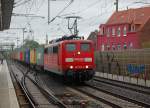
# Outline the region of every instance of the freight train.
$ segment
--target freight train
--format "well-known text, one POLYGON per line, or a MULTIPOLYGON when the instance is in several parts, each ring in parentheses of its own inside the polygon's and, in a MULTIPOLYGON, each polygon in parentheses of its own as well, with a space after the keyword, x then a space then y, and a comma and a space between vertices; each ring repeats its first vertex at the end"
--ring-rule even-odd
POLYGON ((17 61, 22 62, 31 66, 37 67, 45 71, 56 74, 62 77, 64 81, 86 81, 91 80, 95 73, 94 53, 94 51, 93 42, 89 40, 75 39, 74 40, 74 36, 71 37, 64 37, 51 42, 51 43, 42 47, 37 48, 33 49, 17 50, 13 51, 11 55, 12 59, 17 61))

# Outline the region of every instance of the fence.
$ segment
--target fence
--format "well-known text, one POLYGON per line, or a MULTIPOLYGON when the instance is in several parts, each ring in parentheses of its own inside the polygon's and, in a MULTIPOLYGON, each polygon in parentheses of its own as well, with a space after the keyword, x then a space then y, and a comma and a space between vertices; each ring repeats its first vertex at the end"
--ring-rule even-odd
POLYGON ((113 75, 127 76, 131 78, 143 79, 146 83, 146 80, 150 80, 150 49, 130 49, 130 50, 112 51, 106 51, 102 52, 98 51, 95 52, 95 56, 96 70, 99 72, 105 73, 113 75))

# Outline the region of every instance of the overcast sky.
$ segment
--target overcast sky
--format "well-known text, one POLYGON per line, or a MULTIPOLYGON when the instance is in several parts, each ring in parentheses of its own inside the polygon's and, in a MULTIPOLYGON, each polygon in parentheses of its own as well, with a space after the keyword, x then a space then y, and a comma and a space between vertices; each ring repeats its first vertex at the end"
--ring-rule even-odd
MULTIPOLYGON (((68 34, 69 36, 70 32, 67 28, 67 20, 63 17, 70 16, 79 16, 82 18, 78 21, 78 25, 79 35, 81 36, 85 36, 86 39, 90 33, 98 28, 100 24, 105 23, 115 10, 115 6, 114 4, 115 0, 73 0, 73 1, 70 6, 63 11, 59 16, 61 16, 62 17, 57 17, 53 22, 48 25, 47 21, 48 11, 47 7, 48 3, 48 0, 27 0, 30 1, 26 3, 19 6, 23 1, 28 1, 26 0, 15 0, 16 6, 13 10, 13 13, 22 14, 34 14, 34 16, 41 16, 45 17, 44 19, 39 17, 33 17, 31 18, 29 17, 13 16, 11 20, 11 27, 9 28, 26 28, 25 38, 31 39, 35 38, 33 39, 37 41, 40 43, 45 43, 46 35, 47 33, 49 40, 60 37, 63 35, 68 34), (31 32, 32 30, 32 36, 31 34, 30 30, 31 32)), ((150 5, 145 3, 150 3, 150 0, 119 0, 119 10, 123 10, 128 8, 136 8, 144 6, 147 6, 150 5), (143 3, 134 3, 136 2, 145 2, 143 3)), ((71 0, 55 0, 51 1, 50 2, 50 19, 54 18, 61 10, 69 4, 71 0)), ((10 37, 10 36, 19 37, 20 39, 19 45, 22 41, 22 31, 20 30, 8 30, 3 32, 5 32, 5 33, 0 33, 0 36, 5 34, 6 35, 10 37), (7 31, 10 34, 6 34, 7 31)), ((6 40, 4 41, 8 41, 10 40, 6 40)))

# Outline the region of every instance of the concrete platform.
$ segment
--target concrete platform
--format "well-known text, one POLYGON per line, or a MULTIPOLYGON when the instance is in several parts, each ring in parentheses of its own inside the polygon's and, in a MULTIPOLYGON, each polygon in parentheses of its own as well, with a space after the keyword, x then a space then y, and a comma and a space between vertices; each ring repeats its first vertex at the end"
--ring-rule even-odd
POLYGON ((98 73, 97 71, 95 76, 98 76, 110 79, 122 81, 130 83, 139 85, 143 86, 150 87, 150 80, 146 80, 146 83, 144 79, 138 79, 140 78, 136 79, 138 78, 133 78, 129 76, 124 76, 111 74, 99 72, 98 73))
POLYGON ((16 95, 14 87, 12 83, 12 82, 9 71, 7 65, 6 61, 4 60, 3 64, 0 64, 0 108, 19 108, 19 106, 16 95))

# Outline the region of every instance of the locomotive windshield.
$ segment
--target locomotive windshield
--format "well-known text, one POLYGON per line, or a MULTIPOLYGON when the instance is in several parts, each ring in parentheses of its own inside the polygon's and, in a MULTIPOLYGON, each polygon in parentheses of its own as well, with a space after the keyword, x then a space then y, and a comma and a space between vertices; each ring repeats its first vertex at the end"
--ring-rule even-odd
POLYGON ((88 43, 81 43, 80 49, 82 50, 80 51, 87 51, 85 52, 90 51, 90 44, 88 43))
POLYGON ((76 44, 70 43, 68 44, 66 44, 66 50, 69 51, 75 51, 76 49, 76 44))

